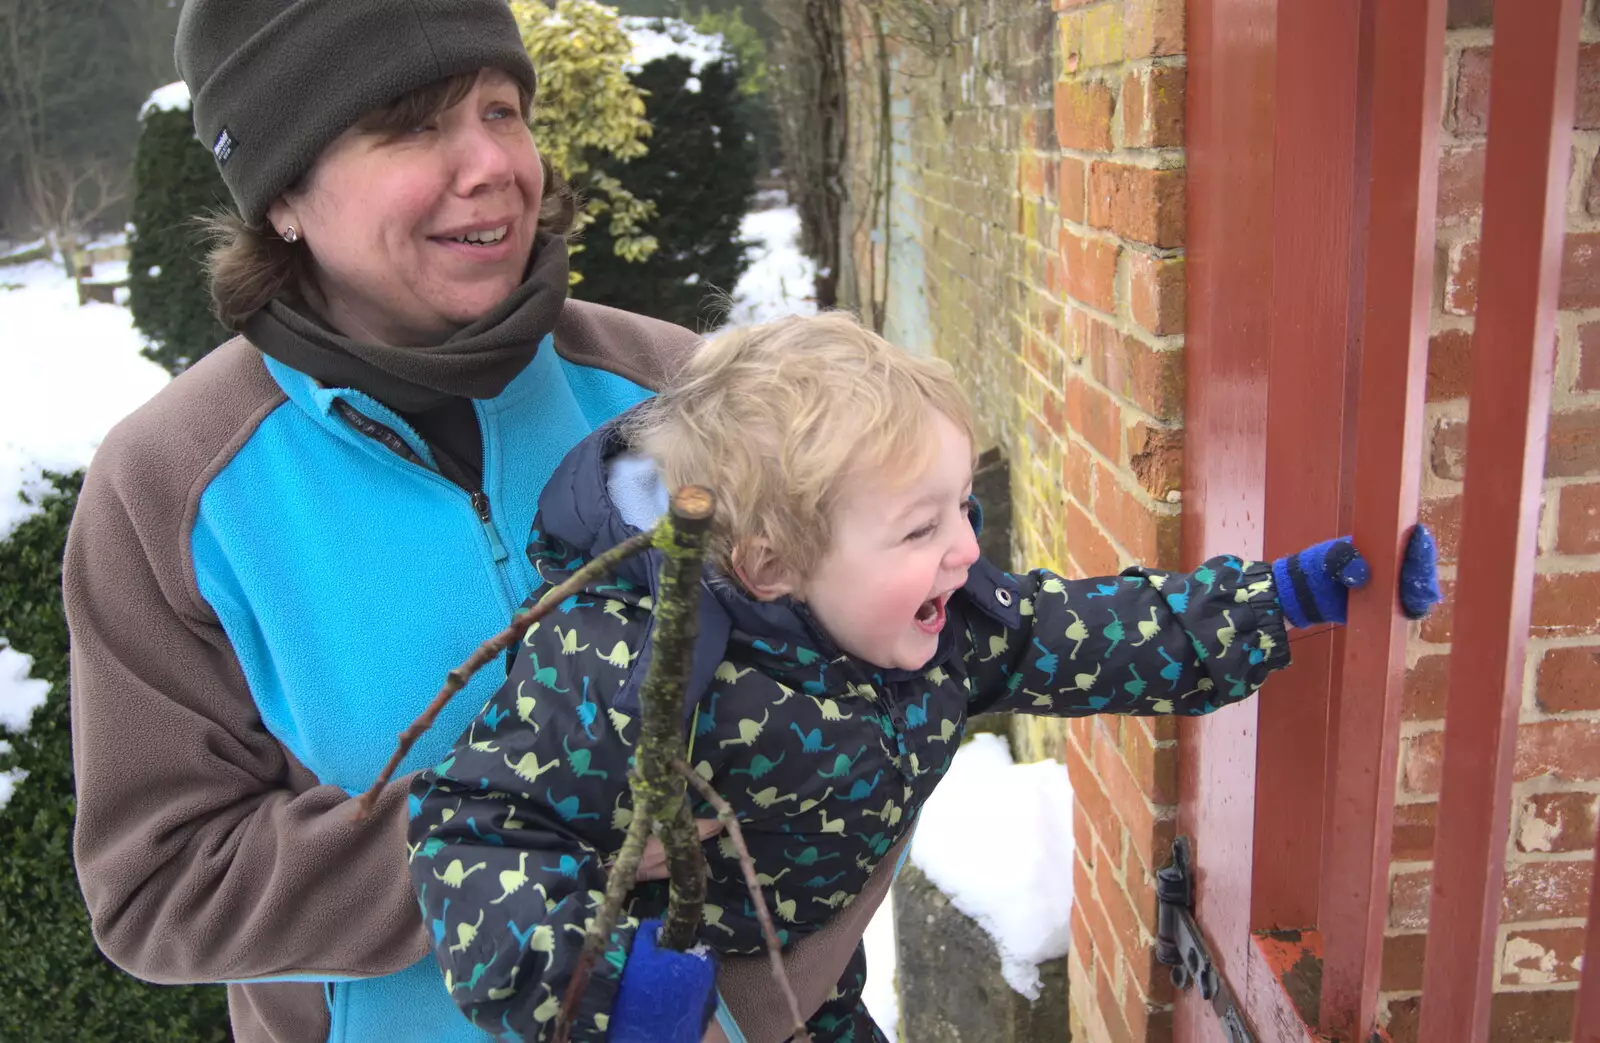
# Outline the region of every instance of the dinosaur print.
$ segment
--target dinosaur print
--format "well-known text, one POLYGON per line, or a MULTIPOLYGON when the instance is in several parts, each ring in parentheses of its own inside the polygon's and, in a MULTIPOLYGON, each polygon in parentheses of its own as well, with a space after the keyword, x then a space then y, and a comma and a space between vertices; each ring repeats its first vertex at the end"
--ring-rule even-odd
MULTIPOLYGON (((1269 568, 1232 569, 1213 559, 1209 576, 1132 569, 1124 576, 1078 582, 1039 572, 1003 578, 1012 587, 1010 622, 989 612, 999 600, 987 589, 953 595, 938 653, 918 671, 888 671, 844 656, 801 625, 765 633, 771 614, 737 620, 683 719, 694 771, 732 803, 782 940, 811 933, 852 900, 907 833, 950 763, 974 712, 1198 714, 1243 698, 1288 657, 1283 625, 1274 619, 1269 568)), ((619 703, 652 630, 644 586, 620 579, 589 587, 523 638, 500 692, 490 698, 434 772, 421 774, 408 795, 408 858, 428 936, 461 1010, 496 1037, 546 1043, 588 926, 599 911, 609 867, 635 817, 628 785, 639 721, 619 703)), ((709 881, 699 940, 724 954, 760 954, 764 947, 732 840, 725 832, 704 842, 709 881)), ((877 1042, 859 999, 865 966, 853 960, 809 1025, 816 1043, 877 1042)), ((614 994, 640 921, 664 912, 665 886, 638 887, 592 972, 614 994)), ((542 561, 542 592, 589 559, 567 546, 542 561)), ((604 1037, 609 1008, 599 1000, 578 1010, 573 1039, 604 1037)), ((694 801, 696 818, 714 814, 704 802, 694 801)), ((714 583, 701 591, 706 600, 722 597, 714 583)))

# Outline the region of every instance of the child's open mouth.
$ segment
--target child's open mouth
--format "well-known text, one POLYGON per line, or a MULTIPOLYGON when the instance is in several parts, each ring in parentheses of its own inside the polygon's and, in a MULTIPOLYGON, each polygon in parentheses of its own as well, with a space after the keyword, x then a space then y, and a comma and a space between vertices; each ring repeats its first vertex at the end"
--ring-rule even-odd
POLYGON ((915 617, 915 622, 918 628, 927 634, 938 634, 942 629, 946 620, 946 603, 951 595, 945 594, 925 601, 920 607, 915 617))

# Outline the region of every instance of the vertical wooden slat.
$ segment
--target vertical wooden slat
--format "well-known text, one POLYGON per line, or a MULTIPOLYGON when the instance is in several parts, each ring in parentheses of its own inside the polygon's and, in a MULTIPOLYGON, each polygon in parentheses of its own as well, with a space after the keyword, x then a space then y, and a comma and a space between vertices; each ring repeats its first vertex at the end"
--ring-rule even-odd
POLYGON ((1571 142, 1580 0, 1520 0, 1496 5, 1479 294, 1472 358, 1467 460, 1441 784, 1419 1038, 1479 1043, 1487 1038, 1510 806, 1510 793, 1530 610, 1555 340, 1555 325, 1571 142))
POLYGON ((1353 536, 1373 567, 1370 588, 1351 597, 1325 815, 1319 917, 1325 956, 1319 1021, 1322 1032, 1344 1040, 1364 1040, 1373 1027, 1383 944, 1406 626, 1394 597, 1404 534, 1415 520, 1420 476, 1425 368, 1432 285, 1445 0, 1368 0, 1377 4, 1373 16, 1370 220, 1367 225, 1365 304, 1361 335, 1360 405, 1357 417, 1353 536))
MULTIPOLYGON (((1347 381, 1361 296, 1360 229, 1365 226, 1367 113, 1362 68, 1363 4, 1342 0, 1299 0, 1278 4, 1275 142, 1272 229, 1271 359, 1266 450, 1265 558, 1277 558, 1346 530, 1341 513, 1349 477, 1344 441, 1347 381)), ((1258 706, 1255 832, 1251 924, 1254 929, 1307 928, 1317 925, 1323 813, 1306 795, 1324 793, 1330 694, 1342 652, 1342 631, 1292 635, 1295 669, 1277 677, 1258 706)))
POLYGON ((1573 1043, 1600 1043, 1600 836, 1597 837, 1594 859, 1594 878, 1591 886, 1590 903, 1584 951, 1586 955, 1585 967, 1580 985, 1573 1032, 1573 1043))

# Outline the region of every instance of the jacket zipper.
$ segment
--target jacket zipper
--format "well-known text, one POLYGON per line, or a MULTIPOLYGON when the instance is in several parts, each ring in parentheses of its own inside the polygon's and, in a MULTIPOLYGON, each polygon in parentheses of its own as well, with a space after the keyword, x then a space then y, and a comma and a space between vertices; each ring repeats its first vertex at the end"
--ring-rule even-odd
MULTIPOLYGON (((438 471, 427 464, 397 432, 385 425, 372 419, 339 398, 334 404, 341 417, 354 429, 378 442, 402 458, 436 475, 438 471)), ((497 565, 505 562, 509 555, 493 523, 490 500, 482 488, 469 492, 469 500, 489 541, 492 558, 497 565)), ((461 488, 453 483, 448 483, 454 488, 461 488)))

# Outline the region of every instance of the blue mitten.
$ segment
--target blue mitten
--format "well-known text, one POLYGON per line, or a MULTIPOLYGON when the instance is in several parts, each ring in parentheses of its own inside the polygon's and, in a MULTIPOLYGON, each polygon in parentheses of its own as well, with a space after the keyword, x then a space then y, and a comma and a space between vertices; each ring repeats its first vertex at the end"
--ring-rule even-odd
MULTIPOLYGON (((1273 563, 1274 581, 1285 617, 1292 626, 1302 628, 1325 622, 1344 624, 1347 618, 1347 590, 1364 585, 1370 578, 1370 566, 1355 548, 1349 536, 1319 544, 1273 563)), ((1399 575, 1399 595, 1403 613, 1410 619, 1422 619, 1441 598, 1437 577, 1437 554, 1434 539, 1426 527, 1418 523, 1410 532, 1399 575)))
POLYGON ((1351 538, 1346 536, 1317 544, 1296 554, 1274 561, 1272 568, 1278 598, 1286 619, 1293 627, 1304 628, 1325 622, 1344 624, 1347 618, 1348 589, 1363 586, 1371 576, 1368 564, 1355 548, 1351 538))
POLYGON ((662 924, 658 919, 642 922, 627 960, 611 1012, 608 1033, 611 1043, 700 1043, 715 1006, 715 960, 710 951, 681 953, 657 947, 657 936, 662 924))
POLYGON ((1416 524, 1411 531, 1402 563, 1399 585, 1400 600, 1404 614, 1412 620, 1424 618, 1442 598, 1437 579, 1437 554, 1434 538, 1424 525, 1416 524))

